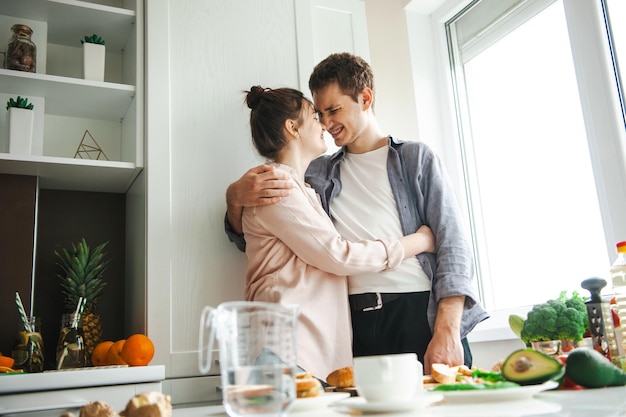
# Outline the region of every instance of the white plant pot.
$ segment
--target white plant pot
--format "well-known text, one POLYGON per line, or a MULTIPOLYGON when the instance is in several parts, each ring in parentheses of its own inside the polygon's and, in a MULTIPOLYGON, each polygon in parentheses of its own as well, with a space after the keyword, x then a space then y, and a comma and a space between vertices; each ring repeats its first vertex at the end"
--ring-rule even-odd
POLYGON ((32 150, 34 118, 34 111, 26 109, 11 107, 8 111, 9 143, 9 153, 16 154, 30 155, 32 150))
POLYGON ((105 63, 105 45, 84 42, 83 45, 83 77, 85 80, 100 81, 104 81, 105 63))

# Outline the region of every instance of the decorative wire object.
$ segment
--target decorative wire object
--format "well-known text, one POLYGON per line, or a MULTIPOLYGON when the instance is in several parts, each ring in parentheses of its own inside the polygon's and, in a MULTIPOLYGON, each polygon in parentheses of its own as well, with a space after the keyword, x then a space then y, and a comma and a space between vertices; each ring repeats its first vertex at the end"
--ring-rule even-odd
POLYGON ((76 151, 74 158, 98 160, 103 159, 109 160, 108 158, 95 139, 88 130, 86 130, 76 151), (90 139, 87 138, 87 144, 85 141, 88 134, 90 139))

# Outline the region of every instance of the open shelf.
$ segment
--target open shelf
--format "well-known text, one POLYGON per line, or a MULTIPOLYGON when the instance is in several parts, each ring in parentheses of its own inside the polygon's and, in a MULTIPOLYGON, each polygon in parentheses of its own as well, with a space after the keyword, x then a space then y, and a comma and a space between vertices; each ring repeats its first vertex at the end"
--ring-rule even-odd
POLYGON ((1 0, 0 5, 0 14, 38 21, 44 21, 48 23, 48 43, 80 47, 80 41, 86 35, 97 34, 106 41, 107 47, 118 51, 124 49, 136 17, 135 11, 126 9, 107 6, 83 1, 71 0, 25 0, 13 1, 1 0))
POLYGON ((12 94, 30 95, 44 97, 46 101, 46 113, 54 115, 117 121, 123 118, 135 95, 135 87, 130 85, 91 81, 87 80, 43 74, 0 69, 0 78, 1 92, 12 94))
POLYGON ((39 184, 42 189, 50 189, 84 191, 122 193, 126 192, 140 171, 134 163, 111 161, 66 158, 42 156, 20 155, 0 153, 0 173, 18 175, 39 176, 39 184))

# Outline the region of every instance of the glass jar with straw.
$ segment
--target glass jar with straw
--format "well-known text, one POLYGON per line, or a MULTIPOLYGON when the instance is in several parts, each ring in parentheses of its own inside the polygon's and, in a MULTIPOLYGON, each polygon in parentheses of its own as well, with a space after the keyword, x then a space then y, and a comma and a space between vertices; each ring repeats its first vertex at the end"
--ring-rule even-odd
POLYGON ((19 293, 16 292, 16 303, 18 308, 18 312, 22 323, 22 329, 18 333, 16 341, 12 351, 12 356, 15 361, 14 365, 14 369, 21 369, 28 373, 43 372, 44 366, 43 339, 41 335, 41 322, 39 318, 27 315, 23 306, 19 293))
POLYGON ((62 369, 81 368, 85 366, 86 362, 86 349, 84 340, 84 336, 81 318, 87 300, 80 296, 75 312, 68 314, 64 314, 62 317, 61 327, 56 352, 57 369, 62 369))

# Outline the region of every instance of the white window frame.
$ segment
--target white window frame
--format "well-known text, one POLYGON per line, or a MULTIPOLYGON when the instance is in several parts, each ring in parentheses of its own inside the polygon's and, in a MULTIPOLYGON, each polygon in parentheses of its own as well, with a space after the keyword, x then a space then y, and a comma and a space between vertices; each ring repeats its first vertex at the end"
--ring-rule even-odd
MULTIPOLYGON (((563 0, 583 114, 605 233, 606 248, 609 259, 615 258, 615 242, 626 239, 626 151, 626 134, 617 87, 604 25, 602 5, 600 0, 563 0)), ((439 100, 441 137, 445 138, 443 158, 451 174, 469 220, 468 204, 461 166, 461 154, 450 67, 445 29, 445 23, 469 4, 472 0, 449 0, 428 15, 431 31, 435 73, 439 100)), ((515 338, 508 326, 508 317, 511 313, 525 315, 531 306, 519 309, 490 311, 492 318, 482 323, 470 335, 470 341, 502 340, 515 338)))

